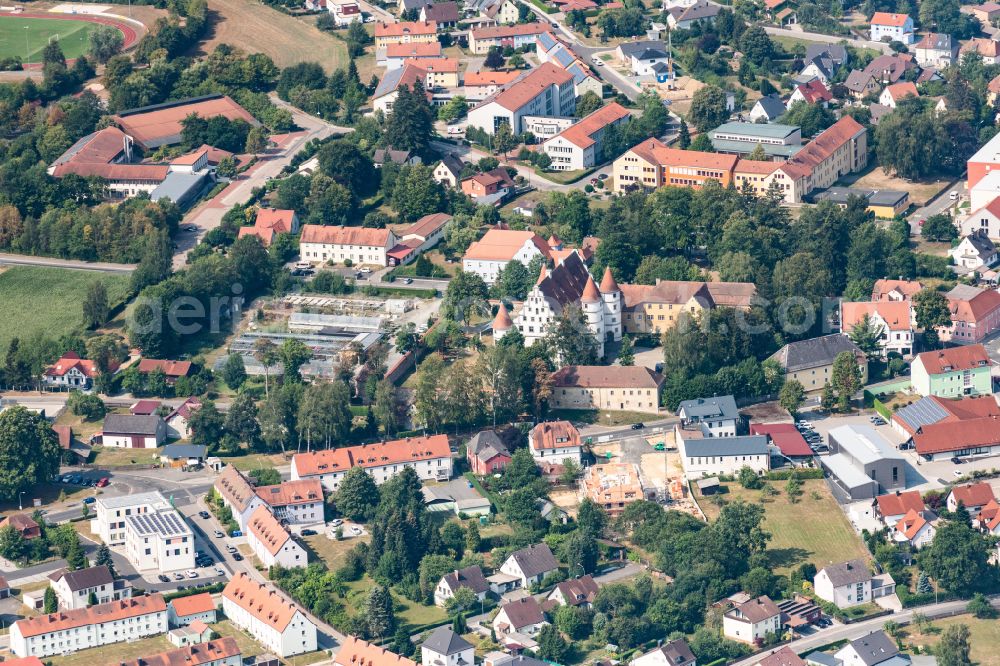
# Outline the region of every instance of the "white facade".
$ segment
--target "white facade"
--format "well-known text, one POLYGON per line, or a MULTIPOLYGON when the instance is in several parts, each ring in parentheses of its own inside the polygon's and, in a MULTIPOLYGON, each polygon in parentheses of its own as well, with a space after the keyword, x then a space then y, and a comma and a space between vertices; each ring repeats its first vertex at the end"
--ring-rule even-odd
POLYGON ((71 589, 66 577, 64 576, 55 580, 51 580, 50 585, 53 589, 57 597, 60 609, 71 610, 86 608, 92 593, 99 605, 105 603, 131 597, 131 586, 126 583, 116 590, 114 581, 104 582, 75 590, 71 589))
MULTIPOLYGON (((366 265, 387 266, 387 252, 398 243, 398 238, 389 230, 385 242, 353 244, 302 240, 300 244, 300 255, 303 260, 313 263, 318 263, 330 261, 343 264, 346 260, 350 260, 353 265, 366 265)), ((304 225, 303 231, 315 225, 304 225)), ((379 234, 370 234, 374 236, 379 234)))
POLYGON ((492 626, 497 636, 502 636, 512 632, 516 632, 526 636, 534 636, 538 634, 543 627, 550 624, 543 619, 539 622, 523 625, 525 626, 515 626, 507 614, 505 608, 501 608, 499 612, 494 618, 492 622, 492 626), (505 624, 508 628, 502 628, 505 624))
POLYGON ((515 251, 509 258, 491 258, 463 257, 462 268, 464 272, 477 274, 489 285, 495 284, 501 271, 512 261, 518 261, 527 267, 535 256, 542 256, 542 252, 534 242, 527 238, 522 246, 515 251))
POLYGON ((104 543, 111 546, 124 544, 126 530, 125 519, 130 516, 138 515, 169 508, 170 505, 160 491, 113 497, 99 497, 95 503, 95 510, 96 516, 92 523, 91 528, 94 533, 98 534, 104 543))
POLYGON ((758 621, 751 621, 735 609, 723 615, 723 633, 725 637, 735 641, 750 644, 761 641, 769 634, 779 635, 781 629, 780 612, 758 621))
POLYGON ((378 485, 386 482, 407 467, 412 468, 422 481, 445 481, 451 478, 453 469, 450 449, 445 435, 424 438, 417 438, 313 452, 293 456, 291 467, 291 480, 310 479, 319 479, 323 487, 330 492, 336 492, 342 480, 352 466, 362 466, 378 485))
POLYGON ((344 27, 356 22, 362 22, 362 14, 359 5, 355 2, 347 0, 328 0, 327 7, 330 12, 334 17, 335 22, 338 27, 344 27))
POLYGON ((744 467, 748 467, 758 474, 762 474, 770 470, 770 455, 765 436, 750 436, 719 438, 697 438, 675 426, 674 432, 686 479, 693 480, 710 476, 735 475, 744 467))
POLYGON ((193 569, 195 565, 195 550, 193 533, 179 512, 173 509, 156 511, 136 516, 130 516, 125 519, 125 554, 137 571, 154 571, 162 573, 193 569))
POLYGON ((560 464, 565 460, 570 459, 575 462, 580 463, 582 459, 582 446, 559 446, 554 448, 537 450, 532 446, 531 451, 534 460, 539 464, 545 463, 550 464, 560 464))
POLYGON ((511 554, 500 567, 500 572, 518 578, 522 589, 528 589, 533 585, 541 582, 545 576, 558 570, 557 567, 550 570, 544 571, 530 576, 524 571, 518 563, 515 557, 511 554))
POLYGON ((451 654, 445 654, 425 646, 421 646, 421 666, 471 666, 475 663, 474 654, 474 647, 470 645, 466 648, 455 652, 451 654))
POLYGON ((271 652, 284 658, 317 650, 317 634, 316 627, 299 608, 285 601, 274 591, 261 584, 251 580, 246 573, 242 572, 230 581, 223 593, 223 610, 227 618, 271 652))
POLYGON ((907 15, 904 20, 900 22, 882 23, 872 23, 870 27, 870 37, 871 41, 882 41, 883 37, 887 37, 893 41, 898 41, 904 44, 912 44, 914 40, 914 24, 912 19, 907 15), (894 23, 901 23, 899 26, 894 23))
POLYGON ((958 245, 948 250, 948 254, 953 260, 955 265, 961 267, 971 270, 990 266, 997 261, 997 254, 995 249, 990 253, 983 255, 972 241, 967 234, 958 245))
POLYGON ((988 205, 983 207, 970 213, 965 219, 960 222, 960 231, 961 235, 965 236, 982 231, 984 231, 989 239, 1000 239, 1000 215, 992 211, 991 208, 996 208, 1000 211, 1000 206, 988 205))
POLYGON ((819 598, 834 604, 839 608, 847 608, 867 603, 872 600, 872 583, 870 578, 861 582, 838 586, 833 585, 824 568, 814 577, 814 591, 819 598))
POLYGON ((10 629, 10 650, 17 656, 22 658, 32 656, 42 658, 127 641, 132 641, 166 632, 168 628, 166 607, 160 594, 131 600, 112 602, 118 609, 101 622, 89 623, 95 610, 80 610, 62 614, 63 619, 57 619, 51 622, 51 630, 41 634, 32 630, 36 622, 43 621, 45 617, 60 618, 59 614, 15 622, 10 629))
MULTIPOLYGON (((449 599, 453 597, 455 592, 448 583, 447 576, 443 576, 434 590, 435 606, 444 607, 449 599)), ((481 601, 485 599, 486 593, 486 589, 476 594, 476 598, 481 601)))
MULTIPOLYGON (((573 77, 567 74, 567 80, 563 85, 551 84, 546 86, 516 108, 511 109, 499 102, 505 93, 500 93, 495 100, 488 100, 470 110, 468 114, 468 126, 477 127, 492 135, 501 124, 506 122, 516 136, 526 130, 523 123, 524 116, 571 116, 575 113, 576 95, 573 77)), ((512 83, 509 88, 517 87, 531 78, 530 74, 525 79, 512 83)), ((543 67, 556 67, 547 62, 543 67)))
POLYGON ((253 552, 264 567, 269 568, 276 565, 286 568, 303 567, 308 565, 307 554, 303 547, 293 539, 287 529, 270 513, 266 507, 260 507, 250 518, 246 534, 247 542, 253 552))

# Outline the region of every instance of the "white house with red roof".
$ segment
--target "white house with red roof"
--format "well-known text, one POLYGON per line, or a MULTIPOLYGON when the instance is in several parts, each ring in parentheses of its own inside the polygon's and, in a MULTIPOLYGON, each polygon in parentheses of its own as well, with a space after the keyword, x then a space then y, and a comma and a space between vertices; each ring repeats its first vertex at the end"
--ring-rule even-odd
POLYGON ((452 220, 452 216, 446 213, 432 213, 422 217, 408 227, 400 231, 400 242, 388 252, 388 258, 390 265, 402 265, 411 262, 420 254, 433 248, 443 237, 446 225, 452 220))
POLYGON ((879 103, 890 108, 895 109, 900 101, 907 97, 919 97, 919 93, 914 83, 907 81, 900 81, 886 87, 882 92, 879 98, 879 103))
POLYGON ((349 262, 354 265, 388 266, 387 252, 399 242, 394 233, 388 229, 317 225, 307 224, 302 227, 300 242, 300 255, 303 260, 314 264, 329 262, 342 264, 349 262))
POLYGON ((954 486, 949 493, 945 503, 949 511, 956 511, 960 503, 964 506, 971 516, 975 516, 988 504, 996 499, 991 484, 984 482, 979 482, 958 486, 954 486))
POLYGON ((870 24, 870 41, 897 41, 908 45, 913 43, 915 37, 914 32, 914 22, 907 14, 876 12, 872 17, 870 24))
POLYGON ((984 341, 1000 329, 1000 293, 993 289, 983 289, 963 284, 958 284, 946 294, 952 322, 949 327, 938 329, 938 335, 941 340, 961 345, 976 344, 984 341))
POLYGON ((502 123, 506 123, 516 136, 524 131, 523 117, 528 116, 572 116, 575 111, 576 97, 573 74, 551 63, 543 63, 538 67, 521 76, 471 109, 468 114, 468 126, 479 128, 492 135, 502 123))
POLYGON ((257 236, 264 247, 269 247, 278 234, 293 234, 298 232, 300 227, 299 219, 295 211, 291 210, 270 208, 261 208, 257 211, 254 226, 246 226, 239 229, 238 237, 251 236, 257 236))
POLYGON ((824 83, 818 79, 814 79, 806 83, 797 85, 790 96, 785 107, 790 109, 794 103, 800 101, 809 104, 821 104, 824 108, 832 98, 832 94, 824 83))
POLYGON ((292 537, 287 528, 282 525, 266 506, 259 506, 250 516, 247 526, 246 538, 249 546, 263 566, 267 568, 277 565, 285 568, 306 567, 308 563, 307 553, 301 545, 292 537))
POLYGON ((543 143, 541 148, 551 159, 551 169, 557 171, 570 171, 586 169, 594 166, 600 162, 617 156, 603 154, 602 138, 607 128, 626 123, 631 116, 630 112, 617 103, 611 103, 595 111, 543 143))
POLYGON ((324 515, 324 498, 322 485, 318 479, 296 479, 273 485, 256 487, 254 491, 267 505, 276 518, 290 524, 309 524, 322 523, 324 515))
MULTIPOLYGON (((1000 190, 996 193, 990 193, 991 199, 984 205, 974 210, 959 222, 960 231, 962 236, 985 232, 990 239, 1000 240, 1000 190)), ((972 193, 975 197, 975 189, 972 193)))
POLYGON ((857 326, 863 323, 866 315, 873 326, 880 329, 879 343, 883 354, 894 352, 906 357, 912 353, 914 336, 914 321, 910 304, 906 302, 845 302, 841 303, 840 314, 841 330, 846 336, 857 326))
POLYGON ((56 363, 45 370, 43 374, 43 380, 46 386, 81 390, 86 391, 92 388, 94 379, 100 374, 94 362, 90 360, 83 360, 76 352, 70 351, 64 354, 56 363))
POLYGON ((873 502, 877 516, 887 528, 893 529, 898 522, 910 511, 921 512, 925 510, 925 505, 919 491, 898 491, 880 495, 873 502))
POLYGON ((172 410, 165 419, 167 427, 167 438, 187 439, 191 437, 190 420, 192 413, 203 405, 198 398, 189 397, 180 405, 172 410))
POLYGON ((529 433, 529 449, 537 464, 561 464, 568 458, 580 463, 583 449, 579 432, 568 420, 538 423, 529 433))
POLYGON ((222 592, 223 610, 227 618, 261 644, 269 651, 282 658, 317 651, 317 628, 298 606, 287 600, 273 588, 254 580, 245 572, 240 572, 231 579, 222 592))
MULTIPOLYGON (((509 46, 515 49, 534 44, 537 35, 551 30, 547 23, 534 22, 522 24, 485 27, 471 30, 469 34, 469 50, 475 55, 485 55, 492 46, 503 48, 509 46)), ((516 12, 516 4, 514 8, 516 12)))
POLYGON ((914 549, 918 549, 931 543, 936 533, 937 516, 931 512, 927 511, 918 512, 911 509, 895 526, 892 536, 893 541, 897 543, 909 543, 914 549))
POLYGON ((217 609, 211 593, 205 592, 198 594, 182 597, 171 600, 168 605, 168 620, 171 627, 187 626, 193 622, 199 621, 209 624, 217 622, 217 609))
POLYGON ((546 241, 533 232, 493 228, 489 230, 480 240, 471 244, 462 259, 462 271, 478 274, 487 284, 493 284, 498 278, 501 271, 512 261, 518 261, 527 267, 535 257, 549 258, 551 251, 546 241))
POLYGON ((335 492, 346 474, 352 467, 359 466, 366 470, 379 486, 407 467, 411 467, 422 480, 445 481, 451 478, 452 470, 451 450, 446 435, 423 436, 370 444, 330 449, 293 455, 291 467, 292 480, 307 479, 318 479, 322 486, 331 492, 335 492))
POLYGON ((359 4, 352 0, 327 0, 327 9, 333 15, 335 22, 338 27, 344 27, 348 26, 352 23, 361 22, 363 18, 359 4))

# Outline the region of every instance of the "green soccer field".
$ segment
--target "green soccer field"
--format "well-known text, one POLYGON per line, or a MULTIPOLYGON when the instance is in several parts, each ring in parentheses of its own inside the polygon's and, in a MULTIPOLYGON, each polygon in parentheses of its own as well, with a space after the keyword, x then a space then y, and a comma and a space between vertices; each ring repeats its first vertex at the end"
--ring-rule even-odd
POLYGON ((0 16, 0 58, 19 57, 25 63, 40 62, 43 49, 50 40, 58 40, 67 59, 72 59, 85 54, 89 47, 89 34, 100 25, 92 22, 58 19, 24 18, 13 16, 0 16))

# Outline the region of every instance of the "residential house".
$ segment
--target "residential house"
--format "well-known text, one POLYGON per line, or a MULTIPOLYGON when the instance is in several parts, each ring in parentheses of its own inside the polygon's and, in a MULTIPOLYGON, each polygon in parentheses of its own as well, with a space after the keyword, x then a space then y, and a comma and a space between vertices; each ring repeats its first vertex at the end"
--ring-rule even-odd
POLYGON ((411 166, 421 163, 421 158, 410 151, 406 150, 396 150, 391 147, 375 149, 372 159, 375 167, 380 168, 386 164, 390 164, 400 166, 411 166))
POLYGON ((893 658, 901 655, 894 640, 889 637, 884 631, 879 630, 858 638, 850 642, 835 653, 834 658, 843 666, 876 666, 885 662, 898 663, 893 658))
POLYGON ((322 482, 317 478, 294 479, 273 485, 256 487, 254 491, 267 505, 277 519, 290 524, 309 524, 322 523, 324 519, 324 499, 322 482))
POLYGON ((424 6, 430 4, 434 0, 398 0, 397 5, 397 9, 400 16, 401 17, 409 12, 418 12, 424 6))
POLYGON ((658 413, 664 377, 642 366, 564 366, 553 374, 552 394, 549 400, 550 407, 557 409, 581 409, 616 410, 658 413))
POLYGON ((452 630, 451 626, 443 625, 434 629, 421 645, 421 666, 472 666, 475 661, 474 646, 452 630))
POLYGON ((956 399, 945 399, 932 394, 898 410, 893 415, 892 426, 907 439, 906 446, 910 446, 925 460, 947 460, 957 456, 976 457, 1000 455, 1000 407, 992 394, 956 399))
POLYGON ((446 32, 455 28, 460 18, 460 11, 457 3, 452 1, 447 2, 436 2, 432 4, 425 4, 420 10, 420 20, 423 22, 435 22, 438 32, 446 32))
POLYGON ((155 371, 161 372, 165 375, 167 384, 173 386, 179 378, 189 376, 192 368, 192 362, 188 361, 162 360, 142 358, 136 367, 140 374, 147 375, 155 371))
POLYGON ((359 466, 365 469, 379 486, 407 467, 413 468, 421 480, 446 481, 452 476, 451 452, 446 435, 432 435, 377 443, 317 451, 295 455, 292 459, 291 476, 292 480, 307 479, 318 479, 328 492, 336 492, 345 475, 352 467, 359 466))
POLYGON ((858 326, 863 325, 866 317, 871 327, 880 332, 878 337, 881 355, 885 356, 890 353, 896 353, 906 357, 912 353, 915 334, 915 324, 910 304, 906 302, 853 302, 843 301, 840 305, 840 321, 842 333, 847 336, 858 326))
POLYGON ((612 157, 604 154, 602 138, 607 128, 621 125, 631 119, 631 113, 619 104, 613 102, 589 114, 579 121, 543 143, 540 148, 551 158, 551 169, 557 171, 572 171, 590 168, 612 157))
POLYGON ((986 2, 980 5, 963 5, 960 9, 961 12, 970 14, 975 18, 980 21, 983 27, 988 28, 992 26, 994 19, 1000 18, 1000 4, 993 2, 986 2))
POLYGON ((365 265, 388 266, 387 252, 397 244, 397 239, 391 230, 359 227, 330 226, 307 224, 302 227, 300 242, 300 255, 304 261, 312 263, 342 263, 349 262, 353 265, 365 265))
POLYGON ((376 23, 374 32, 376 50, 382 50, 393 44, 430 43, 437 41, 437 24, 433 21, 415 21, 411 22, 401 21, 402 22, 390 23, 380 22, 376 23))
MULTIPOLYGON (((1000 239, 1000 196, 997 196, 984 205, 975 209, 958 224, 962 235, 968 235, 974 233, 981 233, 992 239, 1000 239)), ((989 180, 995 180, 991 176, 989 180)))
POLYGON ((442 48, 439 41, 419 42, 391 44, 386 47, 384 58, 381 62, 388 71, 399 69, 408 63, 419 66, 424 59, 437 59, 442 57, 442 48))
POLYGON ((464 163, 460 159, 450 155, 445 155, 439 163, 435 167, 433 174, 435 181, 448 185, 453 188, 457 188, 460 182, 462 172, 464 167, 464 163))
MULTIPOLYGON (((1000 134, 992 138, 977 151, 967 162, 967 189, 971 191, 976 185, 1000 165, 1000 134)), ((996 225, 991 225, 989 236, 994 239, 999 237, 996 225)), ((977 204, 973 203, 973 209, 977 209, 977 204)), ((975 211, 970 217, 974 216, 980 211, 975 211)), ((978 203, 980 207, 986 204, 978 203)))
POLYGON ((211 593, 204 592, 198 594, 181 597, 171 600, 168 605, 168 622, 171 627, 187 626, 196 621, 213 624, 218 620, 218 613, 216 605, 211 593))
POLYGON ((817 79, 804 84, 800 84, 795 87, 788 100, 787 107, 789 109, 797 102, 803 102, 809 104, 819 104, 826 107, 833 98, 832 94, 825 84, 821 81, 817 79))
MULTIPOLYGON (((993 105, 995 104, 997 99, 1000 94, 1000 74, 989 81, 987 88, 987 95, 986 99, 988 104, 993 105)), ((974 208, 977 204, 973 204, 974 208)))
POLYGON ((873 505, 875 509, 875 516, 887 527, 891 529, 910 511, 921 512, 926 509, 920 491, 905 491, 897 490, 896 492, 880 495, 874 499, 873 505))
POLYGON ((332 14, 337 27, 344 27, 348 26, 352 23, 361 22, 363 18, 359 4, 351 0, 327 0, 327 9, 332 14))
POLYGON ((508 196, 515 191, 516 185, 505 167, 500 166, 490 171, 476 174, 461 181, 460 186, 461 190, 479 205, 498 205, 508 196))
POLYGON ((491 135, 505 122, 516 136, 524 132, 524 116, 572 116, 575 111, 576 98, 573 75, 549 61, 520 76, 501 90, 491 95, 468 111, 468 126, 480 128, 491 135))
POLYGON ((92 388, 94 379, 100 374, 94 362, 90 360, 83 360, 76 352, 70 351, 65 353, 51 366, 45 370, 42 377, 46 386, 51 387, 82 390, 86 391, 92 388))
MULTIPOLYGON (((738 122, 730 122, 722 125, 709 133, 713 148, 716 152, 744 156, 748 155, 760 146, 770 160, 784 160, 796 154, 802 147, 801 129, 793 125, 738 122)), ((743 159, 736 166, 737 171, 741 168, 743 159)))
POLYGON ((979 482, 958 486, 953 486, 946 499, 946 505, 949 511, 953 512, 957 510, 960 503, 973 517, 977 514, 990 502, 997 500, 989 483, 983 482, 979 482))
POLYGON ((389 651, 382 647, 365 641, 353 636, 348 635, 344 639, 332 662, 334 666, 417 666, 416 662, 389 651))
POLYGON ((958 41, 948 34, 940 33, 927 33, 915 46, 915 54, 917 62, 922 66, 929 67, 945 68, 957 62, 959 48, 958 41))
POLYGON ((615 50, 619 63, 628 67, 634 76, 654 76, 657 72, 653 67, 657 65, 669 65, 670 61, 669 50, 666 43, 661 40, 638 40, 634 41, 621 42, 615 50))
POLYGON ((781 612, 777 605, 766 595, 736 605, 723 615, 723 636, 735 641, 753 645, 759 645, 770 635, 776 636, 780 633, 781 625, 781 612))
POLYGON ((240 228, 238 237, 256 236, 264 247, 269 247, 277 235, 284 234, 293 234, 298 233, 300 226, 299 218, 294 210, 282 210, 271 208, 260 208, 257 212, 254 225, 240 228))
POLYGON ((1000 293, 993 289, 982 289, 963 284, 959 284, 946 294, 952 321, 950 327, 939 329, 938 333, 941 340, 961 345, 979 343, 987 339, 1000 328, 1000 293))
POLYGON ((201 407, 201 403, 199 399, 193 397, 189 397, 180 405, 172 410, 165 419, 167 427, 167 435, 172 438, 187 439, 191 438, 190 420, 192 413, 201 407))
POLYGON ((826 69, 830 71, 834 71, 839 68, 848 64, 850 59, 850 53, 844 44, 811 43, 806 46, 806 52, 804 57, 804 61, 811 61, 818 58, 822 60, 826 69))
POLYGON ((444 213, 432 213, 422 217, 408 227, 400 231, 400 243, 389 251, 388 255, 390 264, 403 265, 415 259, 418 255, 431 249, 443 238, 446 225, 453 219, 451 215, 444 213))
POLYGON ((94 504, 95 512, 95 517, 91 522, 91 531, 99 536, 104 543, 110 546, 122 545, 126 544, 126 519, 133 516, 151 514, 172 508, 163 495, 157 491, 138 493, 113 497, 99 496, 94 504))
POLYGON ((685 639, 676 639, 659 645, 654 649, 630 660, 628 666, 696 666, 696 659, 685 639))
POLYGON ((48 575, 49 585, 55 592, 60 608, 64 610, 74 610, 87 608, 92 603, 102 604, 129 598, 132 594, 132 586, 127 580, 114 578, 105 564, 72 571, 62 569, 48 575))
POLYGON ((31 540, 41 536, 41 529, 38 523, 30 516, 26 514, 19 514, 15 513, 7 516, 0 520, 0 529, 11 527, 25 540, 31 540))
POLYGON ((677 410, 677 414, 680 419, 680 427, 685 430, 700 430, 704 437, 735 437, 740 427, 741 418, 733 395, 703 398, 686 400, 679 403, 677 410))
POLYGON ((807 58, 803 60, 804 64, 797 77, 794 77, 793 81, 804 83, 810 83, 814 82, 826 85, 832 81, 834 74, 830 61, 820 55, 811 59, 807 58))
POLYGON ((762 435, 706 437, 701 430, 682 430, 680 426, 674 425, 674 435, 686 479, 693 480, 711 476, 735 475, 744 467, 748 467, 758 474, 762 474, 770 470, 770 450, 767 437, 762 435))
POLYGON ((490 230, 478 241, 471 244, 462 259, 462 267, 465 272, 477 273, 488 285, 496 282, 502 270, 512 261, 518 261, 527 267, 535 257, 549 258, 550 252, 549 246, 540 236, 530 231, 519 231, 495 228, 490 230))
POLYGON ((546 600, 565 606, 577 607, 590 609, 599 590, 599 586, 590 573, 582 576, 560 582, 547 596, 546 600))
MULTIPOLYGON (((611 518, 616 518, 623 513, 627 505, 647 498, 642 483, 637 465, 629 463, 610 463, 587 465, 580 483, 580 496, 589 499, 602 508, 611 518)), ((655 492, 650 495, 655 498, 655 492)))
POLYGON ((784 371, 786 381, 793 380, 798 381, 808 393, 821 391, 827 383, 831 381, 833 365, 838 355, 844 352, 851 352, 856 358, 860 369, 863 383, 867 382, 867 358, 857 345, 846 336, 839 334, 833 334, 797 341, 786 344, 769 358, 776 360, 784 371))
MULTIPOLYGON (((423 58, 413 62, 404 62, 404 66, 411 64, 423 71, 421 78, 425 90, 431 90, 444 89, 449 90, 458 88, 460 84, 459 73, 459 60, 455 58, 443 57, 441 58, 423 58)), ((411 155, 407 160, 406 164, 418 164, 422 161, 418 155, 411 155)))
POLYGON ((120 661, 117 666, 242 666, 243 656, 235 637, 225 637, 196 644, 186 645, 176 649, 134 659, 120 661))
POLYGON ((158 448, 166 439, 167 430, 165 421, 159 415, 142 416, 115 414, 108 414, 104 419, 101 442, 104 447, 135 448, 158 448))
POLYGON ((750 120, 754 123, 768 123, 776 120, 780 117, 785 114, 786 110, 785 104, 779 95, 773 94, 759 98, 749 113, 750 120))
MULTIPOLYGON (((549 62, 565 70, 573 76, 575 94, 577 98, 587 93, 591 92, 603 98, 603 83, 593 73, 590 67, 573 52, 565 42, 557 38, 549 31, 536 36, 536 55, 541 63, 549 62)), ((667 67, 664 65, 657 65, 657 67, 667 67)))
POLYGON ((613 190, 618 193, 640 188, 653 189, 668 185, 686 186, 698 189, 708 180, 713 179, 726 188, 731 181, 738 160, 737 156, 669 148, 656 138, 650 138, 631 148, 613 162, 613 190))
POLYGON ((877 93, 880 87, 880 83, 875 74, 867 69, 863 70, 852 70, 844 81, 844 85, 855 100, 860 100, 871 94, 877 93))
POLYGON ((282 658, 317 651, 316 627, 295 604, 288 602, 278 593, 267 585, 257 582, 248 573, 240 571, 230 580, 222 592, 223 612, 233 624, 249 634, 268 651, 282 658))
POLYGON ((926 396, 955 397, 971 395, 988 395, 992 393, 991 362, 982 344, 971 345, 926 352, 917 355, 911 365, 911 381, 914 392, 926 396))
POLYGON ((481 27, 490 27, 497 24, 504 26, 513 26, 519 21, 519 15, 518 4, 511 0, 485 0, 485 5, 480 12, 480 17, 491 19, 490 23, 482 22, 481 27))
POLYGON ((872 575, 866 563, 862 560, 857 559, 823 567, 814 577, 814 589, 817 597, 831 603, 842 609, 869 603, 872 599, 872 575))
POLYGON ((907 45, 914 43, 914 23, 911 17, 905 14, 877 12, 872 16, 870 23, 870 41, 897 41, 907 45))
POLYGON ((511 457, 510 451, 495 430, 485 430, 479 432, 470 439, 466 446, 468 463, 473 474, 482 475, 492 474, 500 472, 510 463, 511 457))
POLYGON ((983 64, 992 65, 1000 63, 1000 42, 995 39, 987 38, 973 38, 962 45, 959 51, 960 57, 964 57, 968 53, 977 53, 982 58, 983 64))
POLYGON ((713 23, 722 6, 706 0, 698 0, 689 6, 675 6, 667 9, 667 21, 671 29, 676 30, 690 29, 697 24, 708 25, 713 23))
POLYGON ((534 597, 529 596, 503 604, 491 623, 496 636, 503 637, 513 633, 531 637, 536 635, 541 629, 549 623, 546 621, 540 605, 534 597))
POLYGON ((870 426, 849 424, 830 429, 827 437, 832 454, 818 459, 821 465, 828 473, 834 493, 842 500, 870 500, 881 494, 899 489, 905 489, 906 479, 904 460, 898 449, 870 426))
POLYGON ((266 569, 276 565, 286 569, 307 566, 308 558, 305 550, 291 535, 286 527, 282 525, 266 506, 259 506, 249 518, 246 535, 247 542, 255 556, 266 569))
POLYGON ((483 600, 489 588, 488 584, 479 565, 474 565, 460 569, 457 569, 443 576, 436 586, 434 596, 436 605, 442 607, 446 605, 448 599, 452 598, 460 588, 468 588, 475 594, 477 599, 483 600))
MULTIPOLYGON (((254 490, 252 485, 244 474, 233 465, 227 465, 216 479, 214 489, 222 501, 224 506, 230 509, 233 517, 242 531, 246 530, 250 515, 260 506, 267 503, 254 490)), ((292 478, 296 480, 295 471, 295 458, 293 458, 292 469, 292 478)))
POLYGON ((207 446, 203 445, 179 444, 169 444, 164 446, 160 456, 161 461, 172 467, 196 467, 203 464, 207 456, 207 446))
POLYGON ((770 18, 780 26, 783 27, 794 25, 798 23, 796 8, 797 3, 793 0, 765 0, 764 6, 770 18))
POLYGON ((133 515, 126 515, 124 521, 124 548, 126 557, 135 569, 140 572, 152 572, 160 574, 170 572, 191 570, 195 565, 195 542, 194 535, 181 513, 161 497, 149 505, 149 510, 133 515))
MULTIPOLYGON (((495 46, 499 48, 509 47, 516 49, 533 44, 537 36, 550 30, 549 25, 539 22, 512 25, 504 25, 474 29, 469 32, 469 50, 476 55, 485 55, 491 47, 495 46)), ((508 22, 504 20, 499 21, 503 24, 508 22)), ((514 5, 515 14, 518 8, 514 5)), ((516 23, 516 19, 511 23, 516 23)))
POLYGON ((526 589, 541 582, 544 578, 558 570, 558 564, 548 545, 541 543, 523 548, 511 553, 501 566, 499 572, 514 577, 519 587, 526 589))
MULTIPOLYGON (((422 65, 426 62, 435 62, 440 59, 423 58, 418 60, 405 60, 400 68, 388 70, 380 81, 372 95, 372 103, 374 109, 388 115, 391 111, 401 89, 413 90, 418 81, 424 89, 426 97, 430 103, 434 102, 433 86, 427 84, 429 73, 422 65)), ((452 74, 453 78, 457 80, 457 68, 452 74)), ((383 159, 380 164, 385 162, 385 155, 383 150, 383 159)), ((407 153, 403 161, 410 158, 407 153)))
POLYGON ((895 301, 911 301, 913 297, 923 289, 924 285, 918 281, 910 280, 879 279, 875 281, 871 298, 872 302, 895 301))
POLYGON ((983 270, 993 265, 998 259, 996 247, 984 231, 978 231, 964 237, 958 245, 948 250, 948 254, 952 259, 954 265, 971 270, 983 270))
POLYGON ((896 524, 891 536, 894 543, 907 544, 914 550, 918 550, 932 542, 936 532, 937 517, 933 512, 927 511, 916 512, 911 510, 896 524))
POLYGON ((569 421, 552 421, 537 424, 529 433, 529 448, 536 463, 560 464, 565 460, 570 459, 577 463, 581 463, 582 455, 582 445, 579 432, 569 421))
POLYGON ((11 652, 18 657, 49 657, 126 641, 133 641, 168 631, 166 604, 161 594, 155 593, 150 595, 133 597, 73 610, 62 611, 19 620, 10 625, 9 642, 11 652))
POLYGON ((907 81, 900 81, 900 82, 888 85, 882 92, 879 98, 879 103, 894 110, 900 101, 907 97, 919 97, 919 93, 914 83, 907 81))
POLYGON ((773 650, 765 655, 757 655, 752 658, 754 663, 751 666, 806 666, 806 662, 800 657, 791 648, 786 645, 779 649, 773 650))

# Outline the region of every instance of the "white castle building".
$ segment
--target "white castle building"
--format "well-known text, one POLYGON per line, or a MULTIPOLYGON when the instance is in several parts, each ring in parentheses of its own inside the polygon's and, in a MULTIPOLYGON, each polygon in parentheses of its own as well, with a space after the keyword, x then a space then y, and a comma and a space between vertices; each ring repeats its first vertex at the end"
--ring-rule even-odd
MULTIPOLYGON (((588 328, 596 338, 599 357, 604 355, 604 342, 609 341, 620 341, 622 337, 622 316, 623 296, 609 269, 605 271, 599 288, 579 254, 573 252, 550 271, 543 268, 538 280, 530 292, 516 318, 515 325, 523 336, 527 346, 545 337, 549 326, 568 304, 578 304, 582 311, 588 328)), ((507 331, 494 331, 498 339, 507 331)))

